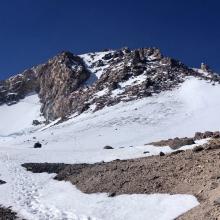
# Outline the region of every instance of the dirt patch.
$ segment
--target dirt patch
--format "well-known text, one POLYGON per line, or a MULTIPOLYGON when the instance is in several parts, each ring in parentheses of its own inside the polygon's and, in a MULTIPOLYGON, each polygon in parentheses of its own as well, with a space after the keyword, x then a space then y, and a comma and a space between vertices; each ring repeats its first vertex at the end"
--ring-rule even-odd
POLYGON ((220 139, 213 139, 203 146, 198 150, 194 150, 178 151, 174 153, 164 155, 163 157, 159 156, 152 156, 144 158, 128 160, 117 160, 107 163, 85 164, 78 164, 72 165, 64 164, 58 169, 56 165, 44 164, 24 164, 23 166, 28 168, 33 171, 38 172, 48 172, 48 166, 51 173, 53 168, 55 169, 52 171, 57 173, 55 179, 69 181, 84 193, 89 193, 106 192, 110 195, 142 193, 141 194, 161 193, 180 194, 190 194, 195 195, 201 204, 177 219, 204 219, 208 220, 219 219, 220 213, 220 139))
POLYGON ((9 208, 5 208, 1 206, 0 207, 0 220, 14 220, 18 219, 18 218, 15 212, 13 212, 10 208, 9 206, 9 208))

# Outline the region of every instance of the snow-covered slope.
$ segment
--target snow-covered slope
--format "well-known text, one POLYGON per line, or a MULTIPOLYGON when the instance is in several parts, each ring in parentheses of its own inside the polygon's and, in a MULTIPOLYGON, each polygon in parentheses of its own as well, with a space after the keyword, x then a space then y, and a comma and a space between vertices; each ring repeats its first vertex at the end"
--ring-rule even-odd
POLYGON ((147 219, 170 219, 174 218, 198 204, 194 197, 187 195, 178 195, 174 196, 166 195, 125 195, 114 198, 109 198, 104 194, 85 195, 68 183, 58 182, 52 179, 53 175, 29 173, 19 166, 26 162, 55 162, 74 163, 107 161, 146 156, 143 151, 150 151, 149 155, 157 154, 161 151, 166 152, 172 151, 169 147, 157 148, 145 144, 160 139, 175 137, 193 136, 195 131, 220 130, 220 120, 218 116, 220 109, 220 85, 213 85, 207 81, 189 77, 185 82, 171 91, 167 91, 145 98, 128 102, 122 102, 116 105, 108 107, 94 113, 90 109, 79 116, 73 116, 67 121, 61 124, 42 127, 37 131, 32 128, 32 121, 38 117, 40 109, 39 101, 36 95, 30 96, 13 106, 0 106, 1 117, 0 132, 0 177, 8 183, 0 187, 0 193, 9 192, 0 197, 0 204, 7 206, 10 205, 27 219, 88 219, 88 215, 93 219, 147 219), (43 149, 33 149, 33 144, 39 140, 43 145, 43 149), (114 150, 103 150, 104 145, 112 145, 114 150), (9 135, 22 131, 24 135, 9 135))
POLYGON ((5 136, 16 135, 20 135, 25 133, 29 131, 34 128, 32 124, 33 120, 37 120, 41 119, 40 114, 40 109, 41 105, 37 94, 30 94, 25 98, 15 105, 8 106, 7 104, 0 106, 0 137, 5 136))

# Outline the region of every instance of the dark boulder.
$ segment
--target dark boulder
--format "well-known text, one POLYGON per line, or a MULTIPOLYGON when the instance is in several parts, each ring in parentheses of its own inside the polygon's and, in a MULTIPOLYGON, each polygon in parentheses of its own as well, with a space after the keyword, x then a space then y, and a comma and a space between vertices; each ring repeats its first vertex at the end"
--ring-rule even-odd
POLYGON ((39 142, 37 142, 34 144, 34 148, 41 148, 42 146, 43 145, 39 142))
POLYGON ((161 152, 160 151, 159 156, 165 156, 165 153, 161 152))
POLYGON ((108 145, 107 145, 103 148, 106 149, 114 149, 114 148, 108 145))
POLYGON ((194 142, 193 138, 189 138, 185 137, 186 138, 175 138, 170 142, 169 146, 173 149, 177 149, 181 147, 187 145, 191 145, 196 143, 194 142))
POLYGON ((32 125, 37 126, 41 124, 38 120, 33 120, 32 125))
POLYGON ((6 182, 2 180, 0 180, 0 185, 3 184, 7 183, 6 182))

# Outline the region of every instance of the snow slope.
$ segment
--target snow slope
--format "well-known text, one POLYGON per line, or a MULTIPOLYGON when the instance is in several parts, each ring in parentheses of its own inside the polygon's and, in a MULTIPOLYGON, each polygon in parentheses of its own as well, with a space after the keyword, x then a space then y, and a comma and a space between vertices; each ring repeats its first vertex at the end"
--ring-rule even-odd
POLYGON ((9 106, 5 104, 5 105, 0 106, 0 137, 3 136, 15 135, 22 134, 26 132, 30 131, 31 128, 33 128, 32 124, 33 120, 38 119, 40 119, 40 109, 41 105, 37 94, 31 94, 19 102, 18 104, 9 106))
MULTIPOLYGON (((195 198, 189 195, 125 195, 113 198, 109 198, 104 194, 85 195, 73 187, 70 183, 58 182, 52 179, 53 175, 43 174, 33 174, 24 170, 19 164, 27 162, 54 162, 77 163, 87 162, 92 163, 104 160, 104 161, 147 156, 142 152, 149 151, 149 155, 157 154, 161 151, 166 152, 171 152, 170 147, 156 148, 145 144, 156 140, 178 136, 193 136, 195 131, 220 130, 220 120, 218 116, 220 109, 220 86, 212 84, 206 81, 193 78, 189 78, 178 88, 150 97, 105 108, 95 113, 89 111, 75 117, 64 123, 32 132, 26 132, 19 136, 8 137, 7 134, 12 134, 16 130, 11 123, 0 123, 0 137, 0 179, 6 180, 8 184, 0 186, 0 204, 11 205, 27 219, 88 219, 88 216, 95 219, 172 219, 198 204, 195 198), (44 144, 42 149, 31 148, 37 139, 44 144), (114 150, 103 150, 104 145, 112 145, 114 150), (7 124, 7 133, 3 128, 7 124), (167 204, 175 204, 169 207, 167 204), (4 194, 5 190, 9 193, 4 194)), ((33 116, 29 116, 26 124, 26 117, 20 120, 22 131, 27 131, 31 129, 31 121, 37 117, 36 105, 27 107, 35 109, 33 116), (25 123, 21 124, 23 119, 25 123)), ((5 114, 1 120, 15 117, 19 103, 13 106, 14 111, 2 111, 6 106, 0 106, 0 110, 5 114)))

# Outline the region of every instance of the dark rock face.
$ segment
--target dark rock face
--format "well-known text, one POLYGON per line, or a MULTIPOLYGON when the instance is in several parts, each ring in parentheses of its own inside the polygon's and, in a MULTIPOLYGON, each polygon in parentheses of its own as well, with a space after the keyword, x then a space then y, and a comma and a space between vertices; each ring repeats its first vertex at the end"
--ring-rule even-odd
POLYGON ((52 120, 61 117, 61 118, 70 113, 71 113, 71 98, 72 92, 76 91, 86 80, 90 75, 88 71, 85 67, 83 62, 81 58, 70 53, 65 52, 48 61, 49 62, 41 66, 38 70, 38 74, 40 87, 39 94, 42 103, 42 111, 45 117, 52 120))
POLYGON ((6 104, 11 105, 16 103, 29 94, 34 92, 38 94, 42 105, 41 111, 47 121, 59 118, 64 118, 73 113, 79 114, 90 109, 93 111, 99 110, 106 106, 114 105, 122 101, 129 101, 146 97, 159 93, 163 91, 172 89, 184 81, 187 76, 193 76, 209 80, 216 82, 220 82, 220 76, 212 74, 207 76, 189 68, 178 61, 162 55, 159 49, 155 48, 144 48, 133 50, 126 48, 120 50, 114 51, 109 50, 101 54, 93 53, 87 54, 87 59, 84 55, 76 56, 69 52, 64 52, 59 54, 44 64, 34 67, 4 81, 0 81, 0 104, 6 104), (100 77, 95 74, 101 71, 100 77), (92 81, 92 83, 87 82, 92 81))
POLYGON ((6 80, 1 82, 0 87, 0 105, 5 103, 9 105, 17 103, 21 99, 30 93, 36 92, 39 95, 42 105, 41 111, 47 120, 53 120, 61 116, 61 118, 71 112, 71 101, 70 97, 72 92, 78 89, 83 82, 89 77, 90 73, 85 67, 83 60, 79 57, 72 54, 68 52, 64 52, 51 59, 46 63, 25 71, 24 73, 17 75, 6 80))

